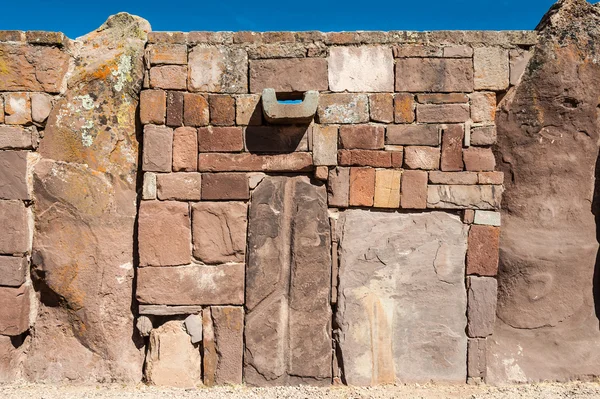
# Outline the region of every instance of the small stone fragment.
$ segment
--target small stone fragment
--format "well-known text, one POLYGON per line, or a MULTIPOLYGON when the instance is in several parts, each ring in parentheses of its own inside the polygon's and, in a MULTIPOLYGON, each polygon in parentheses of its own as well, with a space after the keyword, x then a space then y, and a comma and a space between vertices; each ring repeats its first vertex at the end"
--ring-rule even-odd
POLYGON ((152 172, 145 172, 144 175, 143 181, 142 200, 151 200, 156 199, 157 195, 157 181, 156 174, 152 172))
POLYGON ((478 210, 474 212, 474 223, 480 225, 498 226, 497 227, 501 226, 501 216, 500 212, 478 210))
POLYGON ((203 333, 202 316, 194 314, 188 316, 184 321, 185 326, 187 333, 190 335, 192 344, 196 344, 202 341, 203 337, 203 333))
MULTIPOLYGON (((34 122, 41 123, 45 122, 49 115, 51 111, 52 107, 52 98, 50 95, 43 93, 32 93, 31 98, 32 118, 34 122)), ((1 111, 1 103, 0 105, 0 113, 1 111)))
POLYGON ((151 332, 153 329, 153 324, 150 318, 146 316, 138 316, 136 324, 136 327, 141 337, 146 337, 150 336, 151 332))

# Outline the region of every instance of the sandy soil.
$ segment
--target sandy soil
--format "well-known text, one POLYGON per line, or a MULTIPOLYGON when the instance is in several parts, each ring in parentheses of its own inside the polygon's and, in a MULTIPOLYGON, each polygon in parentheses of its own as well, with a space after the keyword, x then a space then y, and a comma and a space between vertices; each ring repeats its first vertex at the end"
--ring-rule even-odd
POLYGON ((401 399, 439 399, 443 398, 494 399, 522 398, 527 399, 568 398, 600 398, 600 383, 543 383, 531 385, 519 385, 500 387, 479 386, 405 385, 370 388, 342 387, 321 388, 299 387, 256 388, 238 387, 199 388, 194 390, 172 389, 164 389, 142 385, 134 386, 116 385, 68 385, 22 384, 0 385, 0 398, 7 399, 28 398, 47 399, 84 398, 114 399, 141 398, 151 399, 166 398, 190 399, 192 398, 209 399, 244 398, 249 399, 263 398, 268 399, 300 398, 305 399, 356 399, 363 398, 386 399, 396 398, 401 399))

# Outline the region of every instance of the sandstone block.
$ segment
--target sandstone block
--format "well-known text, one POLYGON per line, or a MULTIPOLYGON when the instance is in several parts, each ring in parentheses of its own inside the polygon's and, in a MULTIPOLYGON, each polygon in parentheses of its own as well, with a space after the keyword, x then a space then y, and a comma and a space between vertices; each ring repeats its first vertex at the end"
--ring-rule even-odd
POLYGON ((322 181, 327 181, 329 173, 329 168, 326 166, 317 166, 314 173, 315 179, 322 181))
POLYGON ((467 355, 467 376, 470 378, 479 378, 484 379, 486 375, 486 371, 487 367, 486 362, 486 339, 476 339, 468 338, 467 355))
POLYGON ((215 174, 203 174, 202 183, 202 200, 246 200, 250 198, 249 189, 249 185, 247 175, 243 173, 219 173, 215 174))
POLYGON ((320 58, 295 58, 291 59, 254 60, 250 61, 250 93, 262 93, 263 89, 267 88, 271 88, 278 92, 290 93, 295 92, 304 92, 309 90, 324 91, 328 90, 328 85, 327 60, 320 58))
POLYGON ((4 97, 5 101, 4 109, 5 113, 5 123, 15 125, 24 125, 32 121, 30 97, 28 93, 5 93, 4 97))
POLYGON ((407 170, 402 172, 401 187, 401 207, 405 209, 425 209, 427 206, 427 172, 423 171, 415 171, 407 170))
POLYGON ((165 200, 199 201, 201 198, 201 174, 196 172, 182 172, 178 173, 157 174, 157 194, 159 200, 165 200))
POLYGON ((389 151, 391 155, 392 167, 395 168, 402 168, 403 164, 404 147, 400 146, 386 146, 386 151, 389 151))
POLYGON ((392 152, 387 151, 365 150, 340 150, 338 153, 338 163, 343 166, 359 166, 384 167, 392 167, 392 152))
POLYGON ((173 133, 173 129, 167 127, 151 125, 144 126, 144 135, 142 165, 142 170, 146 171, 165 172, 170 172, 172 169, 173 133))
POLYGON ((496 115, 496 94, 487 92, 476 92, 470 94, 471 104, 471 118, 473 122, 477 123, 481 122, 494 123, 496 115))
POLYGON ((417 97, 418 102, 424 104, 441 104, 464 103, 469 103, 469 96, 465 94, 461 93, 436 93, 434 94, 418 94, 417 97))
POLYGON ((0 302, 3 306, 0 307, 0 335, 13 336, 17 336, 23 333, 29 329, 30 299, 30 285, 23 285, 18 288, 8 287, 0 287, 0 302))
POLYGON ((338 161, 337 156, 338 134, 338 126, 328 126, 316 125, 313 129, 312 143, 313 147, 313 161, 315 165, 323 165, 328 166, 333 165, 337 165, 338 161))
POLYGON ((28 166, 27 158, 28 152, 24 151, 0 151, 0 199, 17 200, 26 200, 30 199, 27 181, 27 164, 28 166))
POLYGON ((143 304, 179 306, 186 305, 242 305, 244 301, 244 281, 245 271, 244 264, 236 263, 230 263, 223 265, 197 265, 170 267, 145 267, 138 269, 138 283, 136 293, 138 301, 143 304))
POLYGON ((209 122, 209 106, 205 97, 198 94, 188 93, 184 93, 184 124, 187 126, 206 126, 209 122))
POLYGON ((375 190, 375 168, 350 168, 349 206, 373 206, 375 190))
POLYGON ((328 63, 329 83, 330 90, 336 92, 392 92, 394 89, 394 61, 392 52, 388 47, 378 46, 369 46, 347 47, 331 47, 329 51, 328 63))
POLYGON ((213 306, 203 312, 204 322, 207 332, 203 343, 204 351, 203 366, 204 384, 208 386, 229 384, 234 385, 242 385, 243 355, 244 309, 239 306, 213 306))
POLYGON ((253 249, 249 252, 247 271, 244 372, 245 382, 250 385, 294 385, 299 383, 329 385, 331 381, 331 308, 329 303, 331 266, 331 240, 325 187, 312 185, 307 177, 265 177, 253 192, 249 215, 248 247, 253 249))
POLYGON ((163 66, 155 66, 150 69, 150 87, 155 88, 175 90, 185 90, 187 85, 187 68, 184 66, 167 65, 163 66))
POLYGON ((405 93, 399 93, 394 96, 394 119, 395 123, 413 123, 415 120, 415 103, 413 94, 405 93))
POLYGON ((240 202, 203 202, 192 205, 193 251, 193 256, 206 264, 218 264, 230 262, 244 262, 246 250, 247 205, 240 202))
POLYGON ((143 90, 140 94, 140 120, 142 124, 154 124, 161 125, 165 124, 166 104, 166 93, 162 90, 143 90))
POLYGON ((433 171, 429 171, 429 182, 433 184, 454 185, 473 185, 477 184, 477 173, 473 172, 455 172, 433 171))
POLYGON ((463 212, 463 223, 468 224, 473 224, 474 220, 475 211, 472 209, 465 209, 463 212))
POLYGON ((243 132, 241 127, 202 127, 198 129, 198 148, 200 152, 238 152, 244 150, 243 132))
POLYGON ((248 57, 246 51, 240 48, 233 48, 226 46, 196 46, 189 52, 189 64, 188 68, 189 78, 189 91, 196 92, 227 93, 246 93, 248 89, 248 57))
POLYGON ((410 44, 406 45, 395 46, 393 50, 395 58, 400 58, 419 57, 423 58, 436 57, 442 57, 443 53, 443 48, 439 46, 432 46, 416 44, 410 44))
POLYGON ((404 58, 396 60, 396 82, 395 87, 396 91, 403 92, 473 92, 473 65, 470 59, 417 58, 404 58))
POLYGON ((233 97, 226 95, 210 95, 209 98, 210 120, 211 124, 218 126, 229 126, 235 124, 235 100, 233 97))
POLYGON ((471 129, 470 144, 473 145, 492 145, 496 143, 497 137, 497 132, 495 126, 482 126, 478 127, 474 127, 471 129))
POLYGON ((497 91, 504 90, 509 87, 509 57, 508 50, 498 47, 479 47, 474 49, 474 86, 475 90, 493 90, 497 91))
POLYGON ((510 85, 517 85, 519 82, 532 56, 532 52, 520 49, 514 49, 509 51, 510 61, 510 85))
POLYGON ((401 171, 397 170, 383 169, 376 170, 375 187, 374 202, 373 206, 377 208, 399 208, 400 204, 400 189, 401 171))
POLYGON ((440 127, 436 125, 425 124, 423 125, 388 125, 387 130, 386 144, 397 145, 421 145, 436 146, 440 145, 440 127))
POLYGON ((478 183, 481 184, 485 184, 502 185, 504 182, 504 173, 502 172, 479 172, 478 175, 478 183))
POLYGON ((463 159, 462 149, 464 137, 464 125, 448 125, 443 128, 440 169, 443 171, 462 171, 464 166, 463 159))
POLYGON ((486 211, 478 210, 474 212, 474 218, 473 223, 480 225, 485 225, 501 227, 501 216, 500 212, 486 211))
POLYGON ((253 153, 261 152, 268 153, 287 153, 297 151, 309 151, 309 138, 319 128, 305 125, 264 125, 262 126, 247 126, 244 130, 244 139, 246 151, 253 153))
POLYGON ((369 94, 369 101, 370 119, 375 122, 390 123, 394 121, 394 98, 393 94, 389 93, 378 93, 374 94, 369 94))
POLYGON ((13 254, 23 254, 30 251, 30 234, 28 220, 28 212, 22 201, 0 200, 0 224, 3 228, 3 232, 0 236, 0 254, 12 255, 13 254))
POLYGON ((501 186, 487 185, 472 186, 460 185, 431 185, 428 187, 427 200, 427 207, 431 208, 446 209, 465 209, 470 208, 475 209, 490 210, 497 209, 500 207, 503 188, 501 186))
POLYGON ((468 298, 467 319, 468 317, 467 332, 468 336, 472 338, 484 338, 492 334, 494 329, 494 323, 496 319, 497 286, 497 282, 495 278, 487 277, 475 277, 469 276, 467 279, 467 292, 468 298))
POLYGON ((368 96, 363 94, 335 93, 331 94, 321 94, 319 100, 319 105, 317 111, 319 123, 329 124, 330 123, 348 124, 365 123, 369 121, 368 100, 368 96))
POLYGON ((404 164, 406 168, 411 169, 434 170, 440 168, 440 148, 420 146, 409 146, 404 148, 404 164))
POLYGON ((467 304, 464 280, 464 259, 466 247, 466 231, 459 217, 440 212, 413 214, 383 213, 360 210, 347 210, 340 215, 340 248, 339 291, 336 321, 341 330, 337 340, 342 357, 346 382, 352 385, 367 385, 438 381, 462 383, 466 380, 467 337, 465 333, 467 304))
POLYGON ((443 57, 448 58, 471 58, 473 55, 473 48, 469 46, 465 45, 456 45, 444 47, 443 52, 443 57))
POLYGON ((185 171, 189 172, 197 170, 197 161, 198 159, 197 154, 198 144, 197 131, 195 128, 187 127, 179 127, 173 131, 173 171, 177 172, 181 172, 185 171))
POLYGON ((174 127, 178 127, 183 125, 184 99, 184 92, 179 92, 169 91, 167 95, 166 120, 166 125, 174 127))
POLYGON ((463 155, 464 163, 466 170, 471 171, 493 171, 496 165, 495 160, 494 154, 490 148, 481 148, 471 147, 463 150, 463 155))
POLYGON ((140 262, 140 266, 171 266, 187 264, 191 261, 191 224, 188 206, 186 203, 169 201, 142 201, 139 208, 138 235, 138 242, 140 262))
POLYGON ((37 142, 37 131, 34 126, 26 128, 18 126, 14 126, 0 125, 0 149, 32 149, 34 145, 34 137, 37 142))
MULTIPOLYGON (((475 225, 471 227, 469 234, 469 248, 467 252, 467 274, 471 274, 485 276, 495 276, 498 271, 499 241, 500 233, 500 229, 496 227, 483 225, 475 225)), ((481 214, 477 220, 481 222, 481 214)), ((476 218, 478 213, 482 211, 476 211, 476 218)))
POLYGON ((420 123, 462 123, 467 121, 470 117, 469 104, 419 104, 417 107, 417 121, 420 123))
POLYGON ((184 44, 160 43, 150 44, 146 48, 149 58, 150 65, 169 64, 185 65, 188 61, 187 46, 184 44))
POLYGON ((375 150, 384 148, 385 134, 385 127, 380 125, 349 125, 345 126, 341 126, 339 130, 339 140, 341 148, 348 149, 370 149, 375 150))
POLYGON ((328 184, 327 188, 328 194, 328 205, 334 207, 349 207, 349 195, 350 173, 350 168, 342 167, 331 168, 329 172, 328 184))
POLYGON ((261 95, 255 94, 248 95, 236 96, 236 123, 238 126, 257 125, 262 125, 262 116, 263 112, 261 100, 261 95))
POLYGON ((158 328, 151 331, 145 368, 146 380, 152 385, 182 388, 194 388, 201 383, 201 359, 200 352, 197 346, 191 343, 189 335, 184 331, 183 321, 169 321, 158 328))
MULTIPOLYGON (((45 93, 33 93, 30 95, 31 101, 31 107, 32 119, 34 122, 41 123, 45 122, 49 115, 51 111, 52 107, 52 97, 45 93)), ((2 107, 0 103, 0 111, 2 107)))
POLYGON ((0 286, 20 287, 21 285, 25 283, 25 277, 29 270, 29 263, 26 257, 0 256, 0 286))
POLYGON ((156 180, 157 182, 156 174, 151 172, 145 172, 143 179, 142 200, 155 200, 157 197, 157 185, 156 180))
POLYGON ((236 154, 204 153, 199 155, 199 170, 207 172, 236 171, 290 172, 309 171, 313 170, 313 159, 311 153, 301 152, 290 153, 292 154, 268 155, 259 155, 246 153, 236 154))

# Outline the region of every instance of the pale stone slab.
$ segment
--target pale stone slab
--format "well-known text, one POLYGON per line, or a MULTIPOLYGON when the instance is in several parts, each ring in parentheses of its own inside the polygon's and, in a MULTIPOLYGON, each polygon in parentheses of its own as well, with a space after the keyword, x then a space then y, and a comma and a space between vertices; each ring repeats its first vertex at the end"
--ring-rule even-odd
POLYGON ((225 93, 246 93, 248 86, 248 57, 245 50, 237 48, 231 48, 224 46, 195 46, 189 54, 188 77, 188 89, 191 91, 225 93))
POLYGON ((328 126, 316 125, 313 129, 313 136, 312 140, 313 146, 313 164, 318 165, 332 166, 337 165, 338 135, 338 130, 337 126, 328 126))
POLYGON ((376 172, 375 188, 374 203, 374 207, 383 208, 399 208, 400 204, 400 186, 401 172, 400 170, 386 169, 378 169, 376 172))
POLYGON ((474 217, 474 223, 480 225, 501 226, 501 216, 500 212, 487 211, 477 210, 474 217))
POLYGON ((465 208, 488 210, 498 209, 500 207, 503 188, 502 186, 488 185, 469 186, 465 185, 428 185, 427 207, 441 209, 467 209, 465 208))
POLYGON ((498 287, 497 280, 492 277, 478 277, 470 276, 468 279, 468 308, 467 315, 468 319, 467 332, 469 337, 474 338, 485 338, 493 333, 496 316, 496 307, 498 287))
POLYGON ((467 302, 464 282, 465 256, 467 245, 467 230, 458 217, 438 212, 419 214, 378 213, 361 210, 349 210, 340 215, 339 225, 341 233, 340 250, 339 291, 336 321, 340 327, 338 340, 343 360, 346 382, 351 385, 371 385, 401 382, 464 382, 466 378, 466 355, 467 339, 465 331, 467 302))
POLYGON ((475 90, 505 90, 509 85, 509 55, 508 50, 498 47, 479 47, 474 49, 474 85, 475 90))
POLYGON ((338 92, 348 91, 349 92, 394 92, 394 60, 391 48, 380 46, 359 46, 357 47, 331 47, 328 62, 329 86, 331 91, 338 92))

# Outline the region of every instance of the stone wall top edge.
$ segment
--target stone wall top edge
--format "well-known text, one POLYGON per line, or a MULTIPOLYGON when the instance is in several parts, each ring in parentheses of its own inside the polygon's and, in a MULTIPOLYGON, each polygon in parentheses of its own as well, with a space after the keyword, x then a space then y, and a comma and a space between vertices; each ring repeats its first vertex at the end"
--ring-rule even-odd
POLYGON ((45 45, 62 46, 68 44, 71 40, 61 32, 47 31, 31 31, 9 30, 0 30, 0 42, 20 42, 38 45, 45 45))

